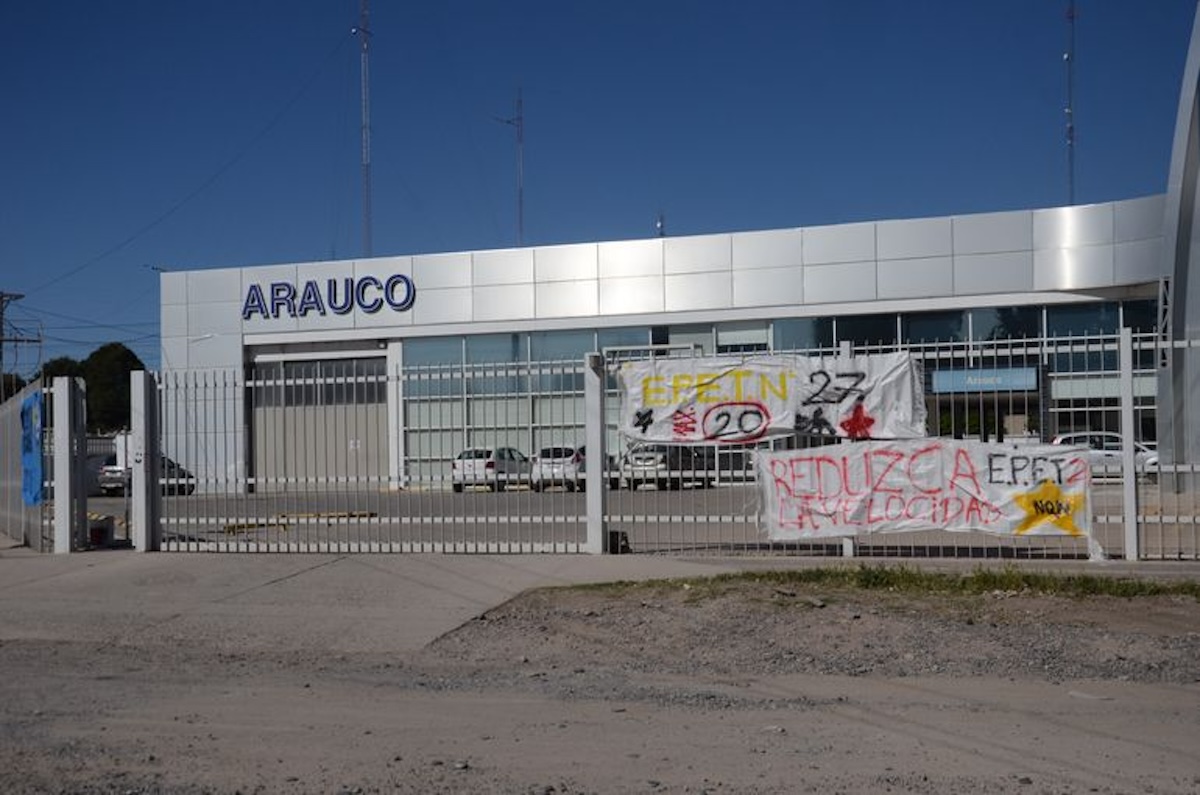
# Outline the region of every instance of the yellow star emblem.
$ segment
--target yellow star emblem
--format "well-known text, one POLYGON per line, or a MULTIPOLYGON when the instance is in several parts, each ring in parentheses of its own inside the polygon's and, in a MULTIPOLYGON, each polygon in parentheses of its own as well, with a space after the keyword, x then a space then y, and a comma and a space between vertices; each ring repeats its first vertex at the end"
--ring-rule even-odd
POLYGON ((1079 528, 1075 521, 1075 516, 1086 510, 1086 494, 1065 494, 1059 485, 1049 480, 1043 480, 1034 491, 1014 496, 1014 501, 1026 513, 1015 529, 1015 535, 1021 535, 1029 533, 1042 525, 1051 524, 1067 535, 1080 537, 1086 535, 1079 528))

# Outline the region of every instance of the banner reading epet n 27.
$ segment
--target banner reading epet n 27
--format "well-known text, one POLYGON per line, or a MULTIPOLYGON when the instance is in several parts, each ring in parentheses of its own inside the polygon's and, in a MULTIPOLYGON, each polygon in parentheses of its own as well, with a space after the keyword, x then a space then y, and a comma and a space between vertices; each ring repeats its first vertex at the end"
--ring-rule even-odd
POLYGON ((897 439, 926 437, 923 384, 919 362, 907 352, 844 357, 757 356, 753 357, 659 358, 624 363, 620 371, 623 393, 621 433, 638 440, 690 444, 727 444, 752 442, 773 436, 803 434, 854 439, 897 439))

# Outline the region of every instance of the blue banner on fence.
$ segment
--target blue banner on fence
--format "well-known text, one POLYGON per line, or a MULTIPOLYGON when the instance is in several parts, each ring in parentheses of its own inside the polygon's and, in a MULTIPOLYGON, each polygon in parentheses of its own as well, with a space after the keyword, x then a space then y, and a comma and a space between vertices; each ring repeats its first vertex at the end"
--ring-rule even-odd
POLYGON ((42 391, 37 391, 24 400, 21 407, 22 443, 21 447, 22 469, 22 494, 26 505, 39 505, 43 499, 43 467, 42 440, 44 420, 44 401, 42 391))

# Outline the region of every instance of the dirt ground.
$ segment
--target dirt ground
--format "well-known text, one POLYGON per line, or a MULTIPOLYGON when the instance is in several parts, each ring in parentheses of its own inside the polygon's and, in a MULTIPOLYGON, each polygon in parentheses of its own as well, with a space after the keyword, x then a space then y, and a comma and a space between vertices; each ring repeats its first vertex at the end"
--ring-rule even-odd
POLYGON ((0 642, 0 793, 789 793, 793 792, 1028 793, 1192 793, 1200 791, 1200 605, 1192 598, 1062 598, 998 592, 976 597, 924 596, 752 583, 715 587, 674 583, 623 587, 534 591, 489 612, 414 654, 330 654, 318 648, 281 651, 214 636, 147 645, 124 637, 103 643, 24 640, 0 642))

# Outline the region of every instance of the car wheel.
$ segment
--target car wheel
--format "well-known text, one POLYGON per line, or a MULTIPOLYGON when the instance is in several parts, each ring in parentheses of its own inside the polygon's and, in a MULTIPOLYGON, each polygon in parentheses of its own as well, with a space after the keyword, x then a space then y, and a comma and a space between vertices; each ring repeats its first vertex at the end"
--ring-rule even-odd
POLYGON ((461 493, 464 487, 462 483, 452 483, 452 491, 455 493, 461 493))
POLYGON ((541 481, 535 481, 531 483, 531 490, 537 492, 542 491, 543 485, 541 481))
POLYGON ((506 483, 501 480, 497 480, 494 485, 493 490, 497 492, 501 492, 505 491, 506 487, 506 483))

